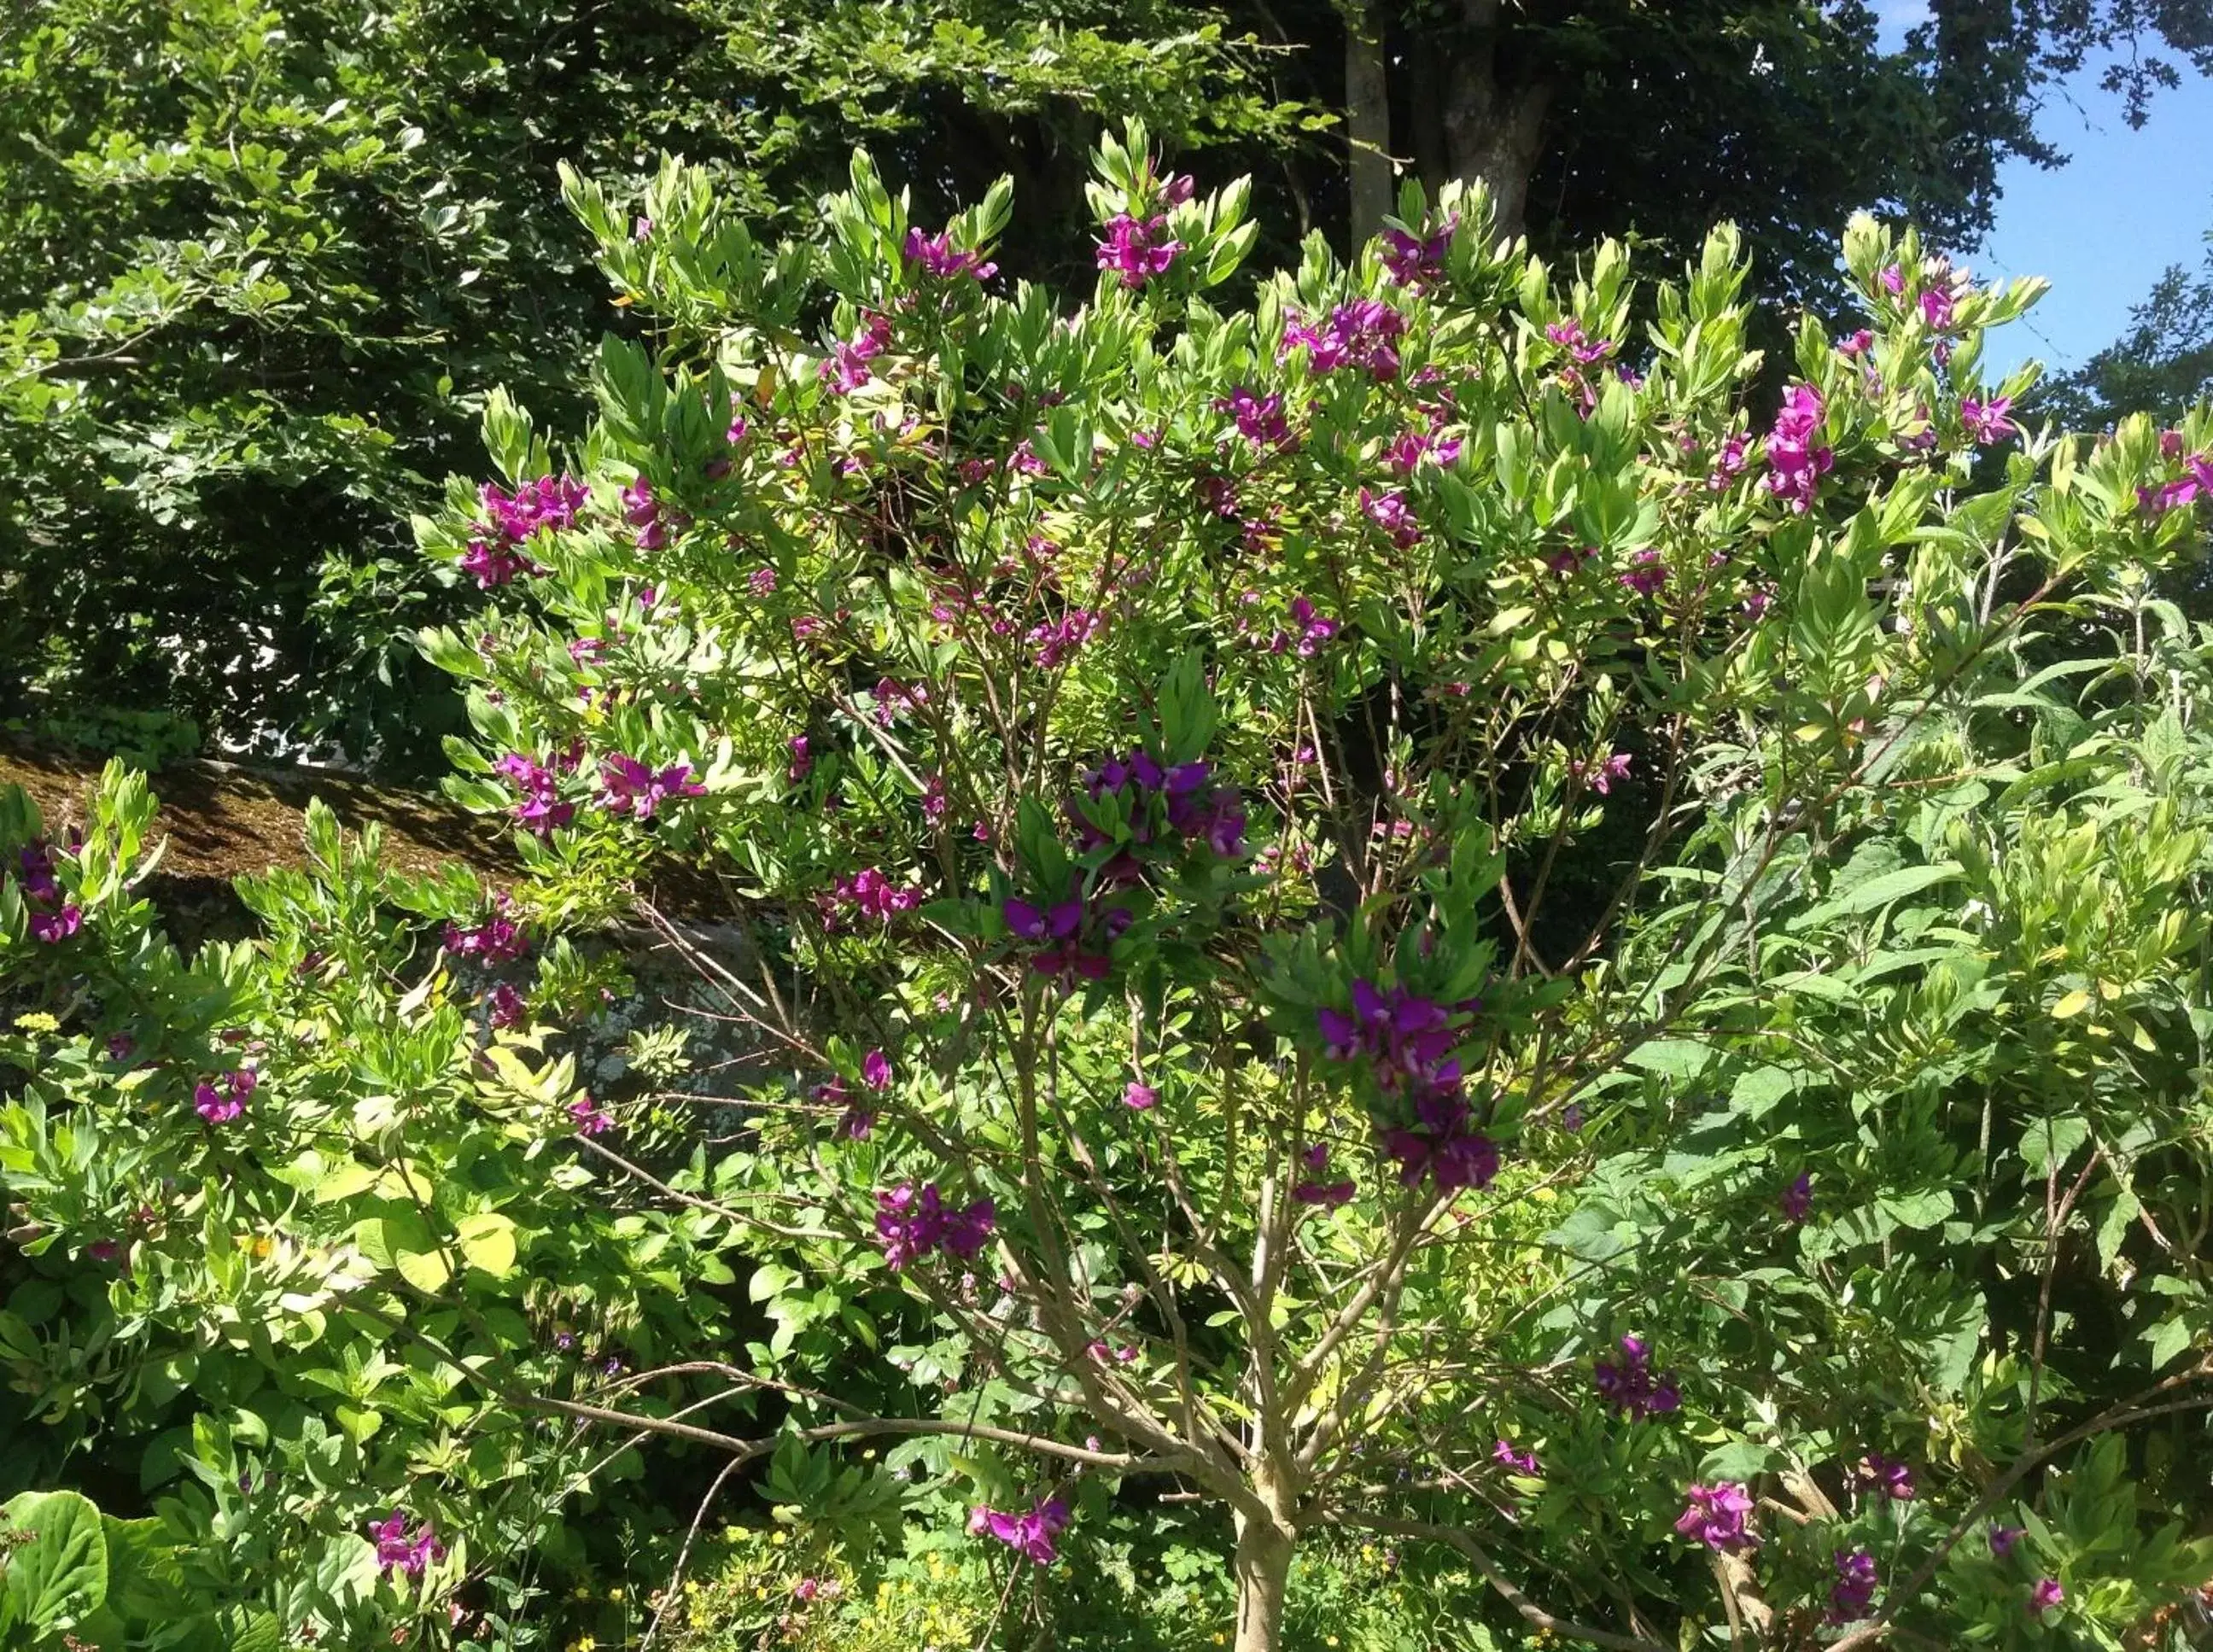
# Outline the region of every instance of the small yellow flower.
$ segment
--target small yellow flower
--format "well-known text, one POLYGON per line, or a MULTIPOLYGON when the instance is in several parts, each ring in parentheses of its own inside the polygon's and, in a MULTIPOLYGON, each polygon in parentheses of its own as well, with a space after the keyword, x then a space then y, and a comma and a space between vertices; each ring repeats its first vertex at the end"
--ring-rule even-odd
POLYGON ((779 1547, 785 1546, 788 1540, 787 1534, 780 1530, 773 1533, 771 1539, 772 1545, 779 1547))
POLYGON ((619 1601, 624 1598, 624 1591, 620 1585, 609 1588, 607 1598, 611 1600, 619 1601))

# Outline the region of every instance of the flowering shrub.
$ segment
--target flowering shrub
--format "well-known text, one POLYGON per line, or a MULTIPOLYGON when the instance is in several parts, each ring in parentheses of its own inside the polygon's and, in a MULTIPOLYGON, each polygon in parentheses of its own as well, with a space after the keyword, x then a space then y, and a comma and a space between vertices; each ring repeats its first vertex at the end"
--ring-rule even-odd
MULTIPOLYGON (((905 1415, 859 1417, 804 1399, 808 1440, 956 1433, 1003 1451, 977 1528, 1047 1568, 1085 1540, 1077 1486, 1168 1476, 1234 1527, 1240 1652, 1276 1647, 1299 1539, 1338 1527, 1455 1548, 1527 1623, 1606 1646, 1673 1644, 1710 1622, 2021 1640, 2064 1612, 2108 1634, 2213 1565, 2173 1527, 2119 1548, 2121 1429, 2152 1418, 2203 1447, 2204 1288, 2180 1231, 2206 1179, 2201 1101, 2095 1124, 2104 1055, 2132 1040, 2149 1063, 2198 1009, 2198 791, 2133 793, 2170 827, 2123 847, 2068 826, 2093 771, 2121 786, 2142 728, 2084 748, 2028 666, 2054 626, 2112 611, 2195 540, 2192 463, 2213 448, 2204 413, 2162 441, 2139 422, 2097 445, 2021 434, 2005 412, 2033 376, 1980 377, 1980 336, 2033 301, 2033 283, 1990 290, 1863 220, 1845 242, 1869 326, 1839 344, 1804 325, 1779 412, 1753 415, 1735 237, 1721 229, 1640 338, 1619 247, 1566 283, 1491 232, 1480 195, 1405 196, 1390 235, 1344 268, 1319 243, 1237 308, 1213 302, 1251 241, 1241 185, 1209 194, 1161 174, 1137 131, 1099 153, 1099 284, 1077 310, 985 274, 1009 192, 924 232, 858 158, 820 247, 759 245, 681 165, 650 185, 651 249, 596 186, 569 184, 626 303, 672 319, 655 357, 610 343, 595 376, 599 421, 561 456, 506 402, 486 422, 505 487, 562 476, 591 499, 466 630, 426 635, 425 653, 466 682, 479 736, 456 795, 518 823, 544 899, 613 911, 642 852, 696 857, 724 877, 760 953, 759 978, 719 978, 768 1052, 734 1076, 745 1148, 673 1185, 750 1227, 778 1314, 893 1271, 930 1332, 893 1358, 914 1381, 905 1415), (2087 1364, 2048 1303, 2065 1234, 2102 1207, 2100 1259, 2166 1282, 2128 1304, 2147 1336, 2087 1364), (2128 907, 2121 956, 2045 919, 1996 834, 2059 857, 2125 856, 2098 887, 2128 907), (2064 1597, 1960 1537, 2017 1506, 2064 1597), (1978 1259, 2044 1270, 2045 1306, 2018 1329, 1978 1259), (593 789, 610 763, 680 777, 649 811, 593 789), (2013 1056, 2022 1023, 2095 1016, 2103 1039, 2013 1056), (2040 1211, 1992 1196, 2024 1166, 2049 1179, 2040 1211), (857 1120, 860 1049, 889 1063, 857 1120), (649 545, 633 530, 640 488, 668 527, 649 545), (2010 715, 2045 718, 2025 756, 2010 715)), ((476 487, 457 481, 423 546, 454 559, 485 533, 476 487)), ((2137 1491, 2147 1522, 2204 1503, 2155 1476, 2137 1491)), ((2123 637, 2094 668, 2143 686, 2143 643, 2123 637)), ((771 1344, 759 1369, 796 1381, 814 1374, 771 1344)))
MULTIPOLYGON (((707 1345, 728 1332, 712 1285, 732 1281, 712 1216, 625 1209, 583 1137, 613 1122, 587 1099, 578 1117, 572 1061, 544 1059, 543 1028, 491 1029, 527 958, 531 1001, 558 1014, 571 960, 558 947, 540 957, 521 913, 465 876, 415 877, 378 869, 374 841, 347 842, 320 804, 308 813, 311 868, 245 881, 257 938, 184 957, 167 940, 139 891, 155 809, 143 779, 112 765, 85 832, 57 841, 19 790, 0 800, 0 1182, 7 1212, 0 1288, 0 1645, 203 1648, 378 1645, 391 1633, 527 1645, 543 1554, 573 1546, 566 1492, 607 1454, 574 1419, 631 1387, 666 1350, 707 1345), (81 914, 65 937, 46 940, 36 918, 56 905, 81 914)), ((631 1135, 651 1134, 631 1103, 631 1135)))

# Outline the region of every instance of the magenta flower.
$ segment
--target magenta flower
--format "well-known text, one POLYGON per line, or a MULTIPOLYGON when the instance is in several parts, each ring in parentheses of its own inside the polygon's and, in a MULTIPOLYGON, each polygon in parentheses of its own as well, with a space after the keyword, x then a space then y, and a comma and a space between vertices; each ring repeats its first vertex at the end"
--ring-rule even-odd
POLYGON ((614 1122, 611 1115, 599 1106, 587 1093, 568 1104, 568 1111, 578 1134, 587 1137, 600 1136, 613 1129, 614 1122))
POLYGON ((428 1566, 444 1560, 447 1547, 436 1539, 432 1526, 426 1521, 414 1533, 409 1533, 404 1511, 395 1509, 385 1521, 371 1524, 369 1534, 376 1544, 378 1565, 412 1578, 420 1577, 428 1566))
POLYGON ((1788 503, 1794 512, 1802 515, 1811 508, 1820 477, 1832 468, 1833 450, 1816 444, 1826 413, 1821 394, 1811 385, 1801 383, 1790 387, 1765 444, 1770 471, 1765 482, 1771 492, 1788 503))
POLYGON ((1337 306, 1323 327, 1308 326, 1295 312, 1287 316, 1277 361, 1285 360, 1295 349, 1306 348, 1311 369, 1324 373, 1348 364, 1364 368, 1380 382, 1396 379, 1402 365, 1395 344, 1406 330, 1405 316, 1379 299, 1365 298, 1337 306))
POLYGON ((1746 469, 1750 437, 1741 433, 1735 433, 1726 438, 1717 454, 1705 484, 1710 491, 1722 491, 1746 469))
POLYGON ((1916 1492, 1910 1466, 1876 1452, 1870 1452, 1864 1456, 1856 1476, 1857 1482, 1864 1487, 1881 1493, 1890 1500, 1902 1502, 1913 1500, 1916 1492))
POLYGON ((527 1004, 522 996, 512 984, 503 982, 494 986, 485 997, 485 1004, 491 1026, 501 1029, 511 1028, 524 1023, 527 1015, 527 1004))
POLYGON ((1544 329, 1548 340, 1569 351, 1576 363, 1585 366, 1594 365, 1607 358, 1619 348, 1613 340, 1602 338, 1594 341, 1588 339, 1580 320, 1572 317, 1561 323, 1549 325, 1544 329))
POLYGON ((982 1251, 995 1227, 996 1207, 991 1198, 980 1198, 959 1212, 947 1209, 934 1182, 918 1190, 910 1183, 878 1193, 875 1229, 888 1266, 895 1271, 939 1249, 966 1260, 982 1251))
POLYGON ((558 780, 553 772, 521 753, 509 753, 499 760, 495 770, 522 794, 514 811, 518 822, 541 838, 548 837, 552 830, 568 825, 574 817, 574 804, 559 800, 555 793, 558 780))
POLYGON ((564 475, 549 474, 523 483, 510 495, 488 481, 479 487, 479 498, 490 523, 487 532, 518 546, 542 530, 561 531, 576 526, 589 497, 583 484, 564 475))
POLYGON ((1940 332, 1950 332, 1955 323, 1955 302, 1953 294, 1948 288, 1936 287, 1921 293, 1919 302, 1923 317, 1932 330, 1940 332))
POLYGON ((76 934, 82 926, 82 911, 77 904, 69 903, 52 911, 34 911, 28 918, 29 931, 34 940, 44 944, 56 944, 76 934))
POLYGON ((1445 261, 1459 220, 1456 213, 1432 235, 1423 238, 1393 227, 1384 227, 1379 237, 1379 257, 1393 283, 1418 292, 1426 290, 1443 278, 1445 261))
POLYGON ((1993 1522, 1988 1528, 1988 1539, 1990 1551, 1994 1558, 2003 1559, 2009 1558, 2025 1533, 2025 1528, 2008 1527, 2001 1523, 1993 1522))
POLYGON ((1875 1563, 1871 1554, 1865 1548, 1837 1552, 1833 1558, 1838 1579, 1832 1588, 1827 1620, 1833 1625, 1858 1621, 1868 1615, 1879 1580, 1875 1563))
POLYGON ((868 364, 881 354, 890 343, 892 326, 889 316, 871 312, 866 315, 862 331, 851 340, 834 343, 831 357, 820 363, 817 374, 838 395, 848 394, 870 382, 873 375, 868 364))
POLYGON ((2010 398, 1997 396, 1985 401, 1972 397, 1962 398, 1960 411, 1962 424, 1969 435, 1979 444, 1990 445, 2019 434, 2019 428, 2008 416, 2011 405, 2010 398))
POLYGON ((1533 1452, 1517 1452, 1511 1442, 1503 1437, 1496 1440, 1492 1454, 1494 1460, 1510 1471, 1525 1476, 1536 1477, 1541 1472, 1539 1461, 1533 1452))
POLYGON ((2039 1616, 2059 1606, 2064 1599, 2064 1589, 2056 1578, 2046 1576, 2039 1580, 2031 1591, 2027 1609, 2032 1615, 2039 1616))
POLYGON ((1675 1523, 1675 1531, 1719 1552, 1733 1552, 1747 1547, 1755 1540, 1746 1523, 1754 1507, 1747 1488, 1740 1483, 1720 1482, 1710 1486, 1694 1483, 1686 1489, 1686 1507, 1675 1523))
POLYGON ((1216 399, 1213 405, 1216 411, 1232 414, 1240 434, 1255 448, 1292 446, 1291 433, 1283 411, 1284 399, 1279 393, 1260 397, 1249 388, 1240 387, 1228 397, 1216 399))
POLYGON ((1312 601, 1301 595, 1290 603, 1289 617, 1298 633, 1294 646, 1300 657, 1311 657, 1338 631, 1339 625, 1337 620, 1320 615, 1312 601))
POLYGON ((966 275, 981 283, 997 273, 997 265, 986 261, 980 252, 954 247, 949 229, 933 237, 924 235, 918 228, 909 228, 903 249, 905 260, 930 279, 944 282, 966 275))
POLYGON ((1058 621, 1042 623, 1029 631, 1027 640, 1037 646, 1036 661, 1040 669, 1057 669, 1070 654, 1096 634, 1101 622, 1096 615, 1084 609, 1071 609, 1058 621))
POLYGON ((889 1088, 893 1076, 893 1067, 881 1048, 870 1050, 863 1058, 862 1065, 863 1082, 870 1089, 881 1092, 889 1088))
POLYGON ((204 1081, 196 1085, 194 1094, 194 1111, 209 1125, 230 1123, 242 1115, 247 1099, 252 1095, 258 1086, 258 1075, 252 1068, 244 1068, 234 1071, 219 1082, 204 1081))
MULTIPOLYGON (((444 926, 443 948, 457 956, 478 959, 485 963, 494 965, 514 961, 527 953, 529 943, 518 925, 500 909, 476 926, 464 930, 449 922, 444 926)), ((507 899, 503 895, 500 905, 504 908, 507 899)))
POLYGON ((1668 571, 1657 549, 1647 548, 1631 553, 1630 568, 1617 575, 1617 582, 1645 598, 1655 598, 1664 588, 1669 577, 1668 571))
POLYGON ((595 802, 615 814, 628 813, 642 821, 653 819, 658 807, 670 799, 704 796, 705 787, 691 780, 691 765, 680 762, 657 772, 638 759, 617 753, 603 761, 601 790, 595 802))
POLYGON ((787 744, 792 755, 787 771, 787 780, 796 785, 804 780, 811 771, 814 760, 809 753, 809 739, 804 735, 792 737, 787 744))
POLYGON ((1358 496, 1360 509, 1400 549, 1410 548, 1422 541, 1423 529, 1401 491, 1376 492, 1363 486, 1358 496))
POLYGON ((1874 345, 1874 336, 1870 330, 1862 328, 1840 342, 1838 348, 1846 357, 1856 359, 1867 354, 1874 345))
POLYGON ((1795 1224, 1804 1222, 1809 1216, 1813 1200, 1812 1180, 1809 1172, 1801 1172, 1778 1198, 1778 1203, 1787 1220, 1795 1224))
POLYGON ((1675 1411, 1680 1405, 1680 1392, 1673 1372, 1652 1375, 1649 1347, 1640 1338, 1625 1334, 1619 1342, 1624 1356, 1619 1363, 1604 1360, 1594 1364, 1594 1383, 1602 1399, 1614 1412, 1636 1419, 1675 1411))
POLYGON ((1326 1209, 1337 1209, 1349 1203, 1356 1194, 1356 1184, 1350 1178, 1326 1183, 1320 1179, 1328 1173, 1331 1148, 1327 1143, 1316 1143, 1300 1154, 1301 1164, 1308 1173, 1307 1177, 1292 1186, 1292 1198, 1300 1204, 1326 1209))
POLYGON ((972 1512, 969 1528, 972 1535, 990 1535, 1013 1548, 1036 1564, 1051 1564, 1057 1557, 1056 1539, 1070 1522, 1070 1510, 1065 1502, 1057 1497, 1038 1502, 1028 1512, 1016 1515, 979 1506, 972 1512))
POLYGON ((1142 287, 1147 279, 1167 272, 1184 243, 1167 238, 1167 220, 1163 215, 1140 220, 1126 213, 1119 213, 1106 223, 1106 240, 1097 244, 1097 266, 1102 271, 1115 271, 1124 289, 1133 290, 1142 287))
POLYGON ((880 869, 869 867, 835 884, 832 898, 843 906, 863 916, 887 922, 893 914, 911 910, 920 903, 920 892, 914 888, 893 885, 880 869))
POLYGON ((476 580, 480 588, 488 590, 503 585, 522 574, 540 575, 546 571, 506 545, 495 546, 480 538, 472 536, 459 566, 476 580))
POLYGON ((1902 296, 1905 290, 1905 281, 1902 270, 1899 265, 1893 264, 1884 268, 1879 274, 1879 281, 1883 290, 1893 296, 1902 296))
POLYGON ((1431 459, 1441 466, 1449 466, 1456 462, 1463 445, 1458 438, 1440 438, 1432 433, 1409 429, 1401 432, 1386 448, 1383 455, 1386 464, 1400 476, 1411 476, 1424 459, 1431 459))
POLYGON ((1131 1081, 1125 1087, 1122 1098, 1124 1104, 1132 1111, 1140 1112, 1149 1111, 1157 1104, 1158 1095, 1156 1089, 1139 1081, 1131 1081))
POLYGON ((1600 796, 1609 796, 1613 782, 1629 777, 1632 755, 1625 753, 1614 753, 1596 764, 1587 764, 1579 759, 1570 761, 1567 768, 1570 777, 1587 784, 1600 796))

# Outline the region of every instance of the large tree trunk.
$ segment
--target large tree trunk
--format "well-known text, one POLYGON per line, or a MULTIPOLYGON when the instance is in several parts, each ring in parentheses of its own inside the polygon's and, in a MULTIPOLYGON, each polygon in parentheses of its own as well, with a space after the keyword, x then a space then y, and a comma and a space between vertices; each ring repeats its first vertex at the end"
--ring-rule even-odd
POLYGON ((1240 1511, 1237 1518, 1235 1567, 1238 1594, 1238 1618, 1234 1652, 1279 1652, 1289 1578, 1295 1540, 1295 1531, 1279 1521, 1240 1511))
POLYGON ((1497 233, 1503 236, 1518 235, 1524 229, 1528 188, 1539 154, 1554 88, 1542 79, 1520 78, 1509 84, 1500 52, 1502 0, 1461 0, 1467 32, 1447 66, 1441 112, 1447 161, 1455 177, 1486 185, 1497 215, 1497 233))
POLYGON ((1355 253, 1379 230, 1393 204, 1387 69, 1381 0, 1364 0, 1348 12, 1346 20, 1345 100, 1349 151, 1351 246, 1355 253))

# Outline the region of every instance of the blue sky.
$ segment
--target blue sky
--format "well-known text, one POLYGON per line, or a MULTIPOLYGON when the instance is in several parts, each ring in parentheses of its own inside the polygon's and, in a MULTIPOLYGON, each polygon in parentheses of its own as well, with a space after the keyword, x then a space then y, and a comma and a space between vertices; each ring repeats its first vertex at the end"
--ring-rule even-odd
MULTIPOLYGON (((1969 261, 1979 279, 2036 274, 2051 279, 2053 290, 2023 322, 1991 336, 1988 367, 2000 372, 2033 355, 2058 370, 2075 366, 2123 332, 2131 306, 2142 301, 2160 273, 2173 263, 2198 264, 2213 210, 2213 81, 2187 74, 2181 88, 2158 95, 2145 129, 2132 131, 2123 119, 2119 99, 2098 90, 2094 67, 2047 104, 2039 118, 2039 133, 2072 158, 2057 172, 2015 162, 2004 168, 1994 233, 1969 261)), ((1923 13, 1923 0, 1877 0, 1887 34, 1895 40, 1923 13)))

